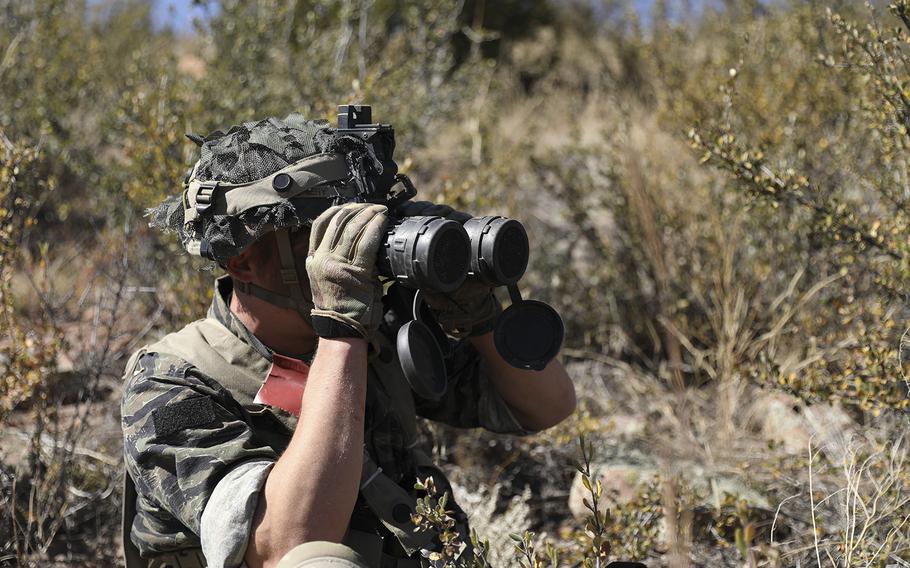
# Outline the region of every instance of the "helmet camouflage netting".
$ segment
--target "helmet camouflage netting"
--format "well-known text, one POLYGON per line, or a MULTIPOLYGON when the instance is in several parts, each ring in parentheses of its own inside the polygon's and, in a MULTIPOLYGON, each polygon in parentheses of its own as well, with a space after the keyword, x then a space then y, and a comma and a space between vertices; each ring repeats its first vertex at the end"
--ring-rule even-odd
POLYGON ((226 133, 217 131, 202 139, 200 159, 196 167, 195 178, 207 181, 220 181, 228 183, 244 183, 261 179, 303 158, 322 152, 326 141, 324 135, 322 140, 317 139, 330 127, 327 121, 311 121, 294 112, 282 121, 274 118, 269 118, 256 122, 247 122, 240 126, 234 126, 226 133))
MULTIPOLYGON (((195 135, 187 135, 201 147, 201 156, 186 180, 186 186, 194 181, 230 184, 245 184, 261 180, 308 157, 326 153, 343 154, 354 172, 354 164, 367 157, 375 160, 371 148, 358 138, 337 134, 327 121, 307 119, 294 112, 282 120, 272 118, 235 125, 225 133, 217 131, 203 138, 195 135)), ((176 231, 188 251, 222 262, 240 252, 265 233, 280 228, 296 229, 310 224, 317 214, 342 199, 287 199, 228 215, 209 214, 190 219, 186 216, 186 192, 169 198, 156 207, 148 210, 150 225, 166 231, 176 231), (198 252, 199 243, 205 243, 202 253, 198 252)))

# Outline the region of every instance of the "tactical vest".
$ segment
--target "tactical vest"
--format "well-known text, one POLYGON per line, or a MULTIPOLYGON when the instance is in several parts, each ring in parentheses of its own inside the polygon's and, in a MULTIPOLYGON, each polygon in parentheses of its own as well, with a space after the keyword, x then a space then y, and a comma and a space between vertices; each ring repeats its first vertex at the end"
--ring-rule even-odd
MULTIPOLYGON (((256 429, 270 445, 284 446, 277 440, 268 440, 269 435, 290 439, 298 419, 282 410, 254 403, 255 396, 271 367, 271 363, 217 320, 210 317, 195 322, 153 344, 144 347, 134 354, 127 365, 125 377, 131 376, 139 359, 146 353, 163 353, 178 357, 193 365, 202 373, 217 380, 249 413, 254 421, 278 422, 286 428, 285 433, 274 429, 256 429)), ((432 532, 417 532, 409 517, 416 509, 416 498, 388 477, 364 450, 360 495, 371 511, 397 540, 409 556, 428 546, 437 534, 432 532)), ((427 455, 415 447, 418 442, 416 416, 412 394, 404 376, 393 345, 380 333, 381 357, 372 357, 369 362, 370 379, 380 381, 404 430, 406 443, 405 447, 410 448, 418 466, 436 472, 435 478, 446 488, 446 480, 427 455)), ((129 475, 125 472, 123 527, 124 554, 127 568, 153 566, 206 566, 199 550, 177 552, 151 562, 141 559, 129 536, 135 514, 135 489, 129 475), (195 560, 186 560, 187 555, 196 556, 195 560)), ((382 541, 378 536, 350 529, 342 543, 348 545, 377 566, 395 566, 382 553, 382 541)), ((402 559, 396 566, 420 566, 414 559, 402 559)))

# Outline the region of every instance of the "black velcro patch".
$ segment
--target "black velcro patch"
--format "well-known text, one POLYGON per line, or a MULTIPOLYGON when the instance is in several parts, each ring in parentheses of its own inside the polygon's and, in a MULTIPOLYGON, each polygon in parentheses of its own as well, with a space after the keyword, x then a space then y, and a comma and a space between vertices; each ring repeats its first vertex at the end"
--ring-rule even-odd
POLYGON ((179 431, 209 424, 215 420, 215 416, 212 399, 208 396, 197 396, 154 410, 152 414, 156 437, 164 437, 179 431))

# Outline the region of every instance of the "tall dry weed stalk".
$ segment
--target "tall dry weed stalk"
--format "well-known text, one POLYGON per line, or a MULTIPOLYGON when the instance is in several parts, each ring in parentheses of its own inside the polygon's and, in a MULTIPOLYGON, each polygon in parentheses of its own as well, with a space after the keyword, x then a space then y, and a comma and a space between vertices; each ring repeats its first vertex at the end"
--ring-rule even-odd
POLYGON ((808 446, 807 475, 808 482, 803 491, 780 505, 782 509, 798 510, 808 505, 807 515, 811 518, 810 531, 812 545, 808 554, 794 548, 783 559, 790 562, 808 562, 810 556, 814 564, 836 568, 858 566, 881 566, 902 565, 910 549, 910 539, 906 530, 910 517, 910 477, 907 470, 908 453, 903 437, 893 440, 856 439, 848 441, 841 463, 829 463, 822 459, 819 447, 808 446))

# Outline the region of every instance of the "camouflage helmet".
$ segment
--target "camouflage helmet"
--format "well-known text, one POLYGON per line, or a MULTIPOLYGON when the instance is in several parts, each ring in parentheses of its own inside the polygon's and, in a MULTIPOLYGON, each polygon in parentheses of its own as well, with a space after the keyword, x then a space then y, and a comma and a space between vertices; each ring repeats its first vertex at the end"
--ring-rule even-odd
POLYGON ((265 233, 278 229, 296 229, 308 225, 325 209, 340 202, 357 200, 359 192, 360 160, 375 160, 370 147, 358 138, 336 134, 326 121, 307 120, 295 112, 282 120, 271 118, 231 127, 227 133, 217 131, 205 137, 187 135, 201 147, 201 156, 186 177, 181 195, 171 197, 149 212, 152 226, 177 232, 185 249, 190 253, 222 263, 241 252, 265 233))
POLYGON ((307 226, 321 213, 333 205, 343 202, 360 200, 363 190, 364 162, 370 160, 374 168, 382 168, 369 145, 359 138, 338 133, 325 121, 308 120, 296 112, 283 119, 269 118, 231 127, 226 133, 217 131, 205 137, 187 135, 201 148, 201 156, 185 178, 181 195, 171 197, 149 211, 152 226, 168 231, 177 232, 187 252, 224 264, 266 233, 276 231, 282 278, 292 292, 290 298, 253 285, 235 283, 241 291, 253 294, 275 304, 295 309, 308 317, 311 306, 307 304, 309 293, 303 291, 307 283, 298 283, 288 232, 307 226))

